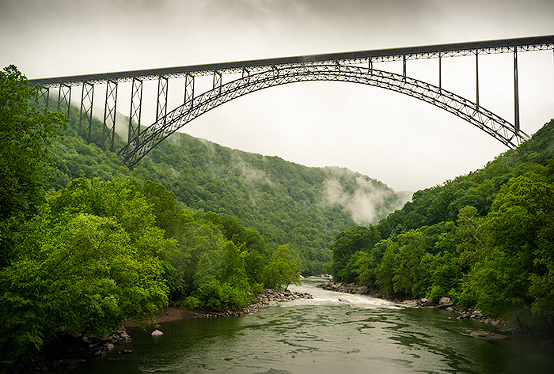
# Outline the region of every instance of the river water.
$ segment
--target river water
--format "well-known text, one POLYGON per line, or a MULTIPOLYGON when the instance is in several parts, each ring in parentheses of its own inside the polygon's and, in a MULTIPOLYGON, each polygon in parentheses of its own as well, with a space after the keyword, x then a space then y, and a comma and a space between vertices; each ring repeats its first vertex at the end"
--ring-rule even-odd
POLYGON ((552 344, 543 346, 532 339, 521 336, 511 336, 502 340, 486 340, 472 337, 470 332, 478 330, 493 330, 491 326, 468 320, 457 320, 454 313, 434 309, 405 307, 386 301, 365 296, 326 291, 315 287, 322 280, 311 279, 303 281, 302 286, 288 287, 294 291, 311 293, 315 298, 284 302, 251 315, 239 317, 207 319, 193 319, 164 323, 161 327, 163 336, 150 336, 152 328, 145 330, 131 329, 132 343, 121 345, 104 357, 93 361, 80 368, 77 372, 91 374, 172 373, 250 373, 293 374, 315 373, 320 374, 395 373, 554 373, 554 348, 552 344), (130 349, 134 353, 125 355, 118 353, 123 349, 130 349))

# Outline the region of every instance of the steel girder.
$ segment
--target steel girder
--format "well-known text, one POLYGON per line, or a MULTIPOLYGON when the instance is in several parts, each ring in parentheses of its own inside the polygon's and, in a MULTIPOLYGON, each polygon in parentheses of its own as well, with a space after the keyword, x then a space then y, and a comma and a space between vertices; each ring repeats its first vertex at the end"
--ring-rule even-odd
POLYGON ((245 74, 240 78, 225 84, 215 85, 213 89, 193 98, 170 112, 164 117, 142 131, 137 138, 129 142, 119 153, 127 165, 133 166, 153 148, 170 135, 194 119, 216 107, 244 95, 267 88, 301 81, 337 81, 363 84, 387 89, 419 99, 443 109, 469 122, 512 149, 529 136, 517 129, 509 122, 471 101, 439 87, 407 76, 361 66, 344 65, 336 62, 327 63, 292 64, 288 66, 271 67, 264 71, 253 74, 245 74))
POLYGON ((244 73, 245 69, 251 73, 262 72, 272 66, 282 69, 300 64, 340 62, 341 65, 366 64, 371 68, 373 63, 383 62, 465 56, 471 56, 477 53, 482 55, 514 52, 516 48, 520 51, 531 51, 550 50, 554 49, 554 35, 541 36, 446 44, 347 52, 253 60, 185 66, 156 69, 152 69, 61 77, 37 79, 29 80, 33 84, 39 84, 43 87, 57 87, 61 84, 72 85, 80 85, 85 81, 97 84, 103 84, 107 81, 128 82, 136 78, 143 80, 155 80, 162 76, 169 78, 180 78, 188 75, 201 76, 212 75, 216 71, 222 74, 239 73, 244 73))

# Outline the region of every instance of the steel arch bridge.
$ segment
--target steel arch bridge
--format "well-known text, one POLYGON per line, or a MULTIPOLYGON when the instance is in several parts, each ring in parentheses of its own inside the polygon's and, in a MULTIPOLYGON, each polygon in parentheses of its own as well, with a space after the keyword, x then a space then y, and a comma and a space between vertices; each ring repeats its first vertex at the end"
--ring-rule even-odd
POLYGON ((79 129, 90 143, 94 89, 95 84, 106 84, 102 148, 114 151, 115 121, 118 83, 131 81, 131 100, 127 143, 118 153, 128 166, 133 166, 158 144, 186 124, 205 113, 236 98, 264 89, 291 83, 310 81, 334 81, 356 83, 387 89, 413 97, 436 106, 461 118, 484 131, 510 148, 514 148, 529 137, 520 128, 519 117, 518 52, 542 50, 554 50, 554 35, 535 37, 379 50, 340 53, 190 66, 171 68, 31 80, 31 84, 38 84, 42 87, 41 94, 48 106, 49 88, 58 88, 58 111, 69 111, 72 87, 81 86, 81 99, 79 129), (481 106, 479 102, 479 55, 513 53, 514 107, 514 120, 513 124, 481 106), (475 102, 442 88, 442 57, 474 56, 476 67, 475 87, 476 91, 475 102), (407 60, 438 58, 438 86, 407 76, 407 60), (141 129, 141 116, 143 84, 147 80, 158 80, 156 119, 154 123, 141 129), (167 112, 169 79, 184 78, 184 97, 183 104, 167 112), (403 61, 403 74, 398 74, 373 68, 373 62, 403 61), (213 76, 211 89, 195 95, 195 76, 213 76), (223 83, 223 75, 239 76, 227 83, 223 83))

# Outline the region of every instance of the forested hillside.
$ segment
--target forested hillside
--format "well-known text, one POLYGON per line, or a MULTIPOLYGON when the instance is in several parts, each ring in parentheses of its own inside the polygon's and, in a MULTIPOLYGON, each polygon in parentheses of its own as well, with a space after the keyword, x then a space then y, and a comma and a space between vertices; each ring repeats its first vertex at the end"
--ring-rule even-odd
POLYGON ((338 235, 334 240, 332 273, 336 280, 355 282, 376 288, 385 294, 407 297, 428 297, 436 300, 448 294, 457 305, 478 309, 489 315, 507 318, 522 326, 554 329, 554 119, 517 149, 508 151, 491 161, 482 169, 430 188, 414 193, 412 201, 374 226, 356 226, 338 235))
MULTIPOLYGON (((330 246, 335 235, 356 224, 374 224, 394 210, 398 209, 411 197, 406 193, 398 194, 382 183, 352 171, 335 167, 312 168, 285 161, 278 157, 271 157, 234 150, 184 134, 176 133, 158 146, 132 169, 128 169, 115 154, 101 151, 102 124, 98 120, 93 120, 91 144, 87 145, 78 133, 79 111, 72 107, 65 138, 54 141, 52 149, 53 159, 58 169, 56 176, 51 185, 55 189, 64 188, 72 179, 81 177, 108 180, 118 176, 132 177, 141 180, 151 180, 162 184, 176 195, 177 199, 190 208, 213 212, 238 219, 243 224, 256 230, 269 241, 274 251, 279 245, 288 244, 296 256, 303 274, 320 274, 325 271, 324 264, 330 261, 330 246)), ((120 149, 124 141, 117 136, 115 148, 120 149)))
POLYGON ((288 244, 273 249, 257 231, 243 226, 233 218, 187 207, 161 184, 132 177, 128 169, 119 166, 119 160, 70 136, 61 141, 67 123, 64 115, 30 107, 29 103, 37 98, 38 89, 29 85, 25 77, 12 65, 0 72, 0 172, 0 372, 30 372, 27 366, 41 349, 56 348, 63 342, 78 342, 85 336, 102 337, 118 328, 121 323, 132 318, 138 323, 160 312, 170 304, 197 310, 217 311, 242 310, 265 288, 281 289, 298 282, 297 264, 288 244), (82 175, 65 183, 66 174, 56 167, 72 168, 82 175), (55 172, 60 189, 45 191, 44 186, 55 172), (58 164, 51 162, 51 151, 57 152, 58 164), (60 160, 62 153, 69 157, 60 160))

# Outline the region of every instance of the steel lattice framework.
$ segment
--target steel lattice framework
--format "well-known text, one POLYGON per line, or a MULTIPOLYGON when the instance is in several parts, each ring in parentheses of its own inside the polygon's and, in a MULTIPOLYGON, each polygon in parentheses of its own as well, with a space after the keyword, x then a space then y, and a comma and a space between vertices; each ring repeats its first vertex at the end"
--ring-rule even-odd
POLYGON ((484 131, 510 148, 515 147, 529 137, 519 127, 518 52, 554 50, 554 35, 533 37, 400 48, 325 54, 166 68, 40 79, 29 81, 41 86, 42 99, 48 100, 49 88, 59 88, 58 111, 68 111, 72 86, 82 86, 80 132, 87 135, 90 142, 90 127, 94 88, 94 84, 106 84, 106 94, 104 116, 103 147, 114 151, 115 121, 118 83, 132 82, 128 137, 128 143, 119 153, 128 166, 134 165, 159 143, 189 122, 216 107, 241 96, 267 88, 296 82, 311 81, 336 81, 362 84, 383 88, 404 94, 434 105, 463 119, 484 131), (482 107, 479 100, 479 56, 500 53, 513 53, 514 119, 513 124, 482 107), (476 89, 475 102, 443 89, 442 84, 442 57, 475 56, 476 71, 475 84, 476 89), (438 70, 438 86, 409 77, 406 73, 407 60, 435 59, 439 59, 438 70), (148 127, 141 127, 143 84, 144 80, 157 80, 156 122, 148 127), (168 94, 169 80, 184 77, 184 104, 168 112, 168 94), (372 68, 375 62, 403 61, 403 74, 397 74, 372 68), (213 76, 212 89, 195 96, 195 78, 201 76, 213 76), (240 78, 224 84, 224 75, 240 74, 240 78), (88 123, 88 130, 82 123, 88 123))
POLYGON ((523 131, 517 131, 509 122, 471 101, 439 87, 416 79, 385 71, 356 66, 335 64, 300 64, 279 69, 275 68, 243 77, 223 85, 218 86, 198 96, 173 110, 163 118, 141 132, 138 139, 133 140, 119 152, 127 165, 134 165, 154 147, 174 132, 201 115, 231 100, 262 89, 301 81, 336 81, 363 84, 387 89, 414 97, 439 107, 471 123, 509 147, 513 148, 528 137, 523 131))

